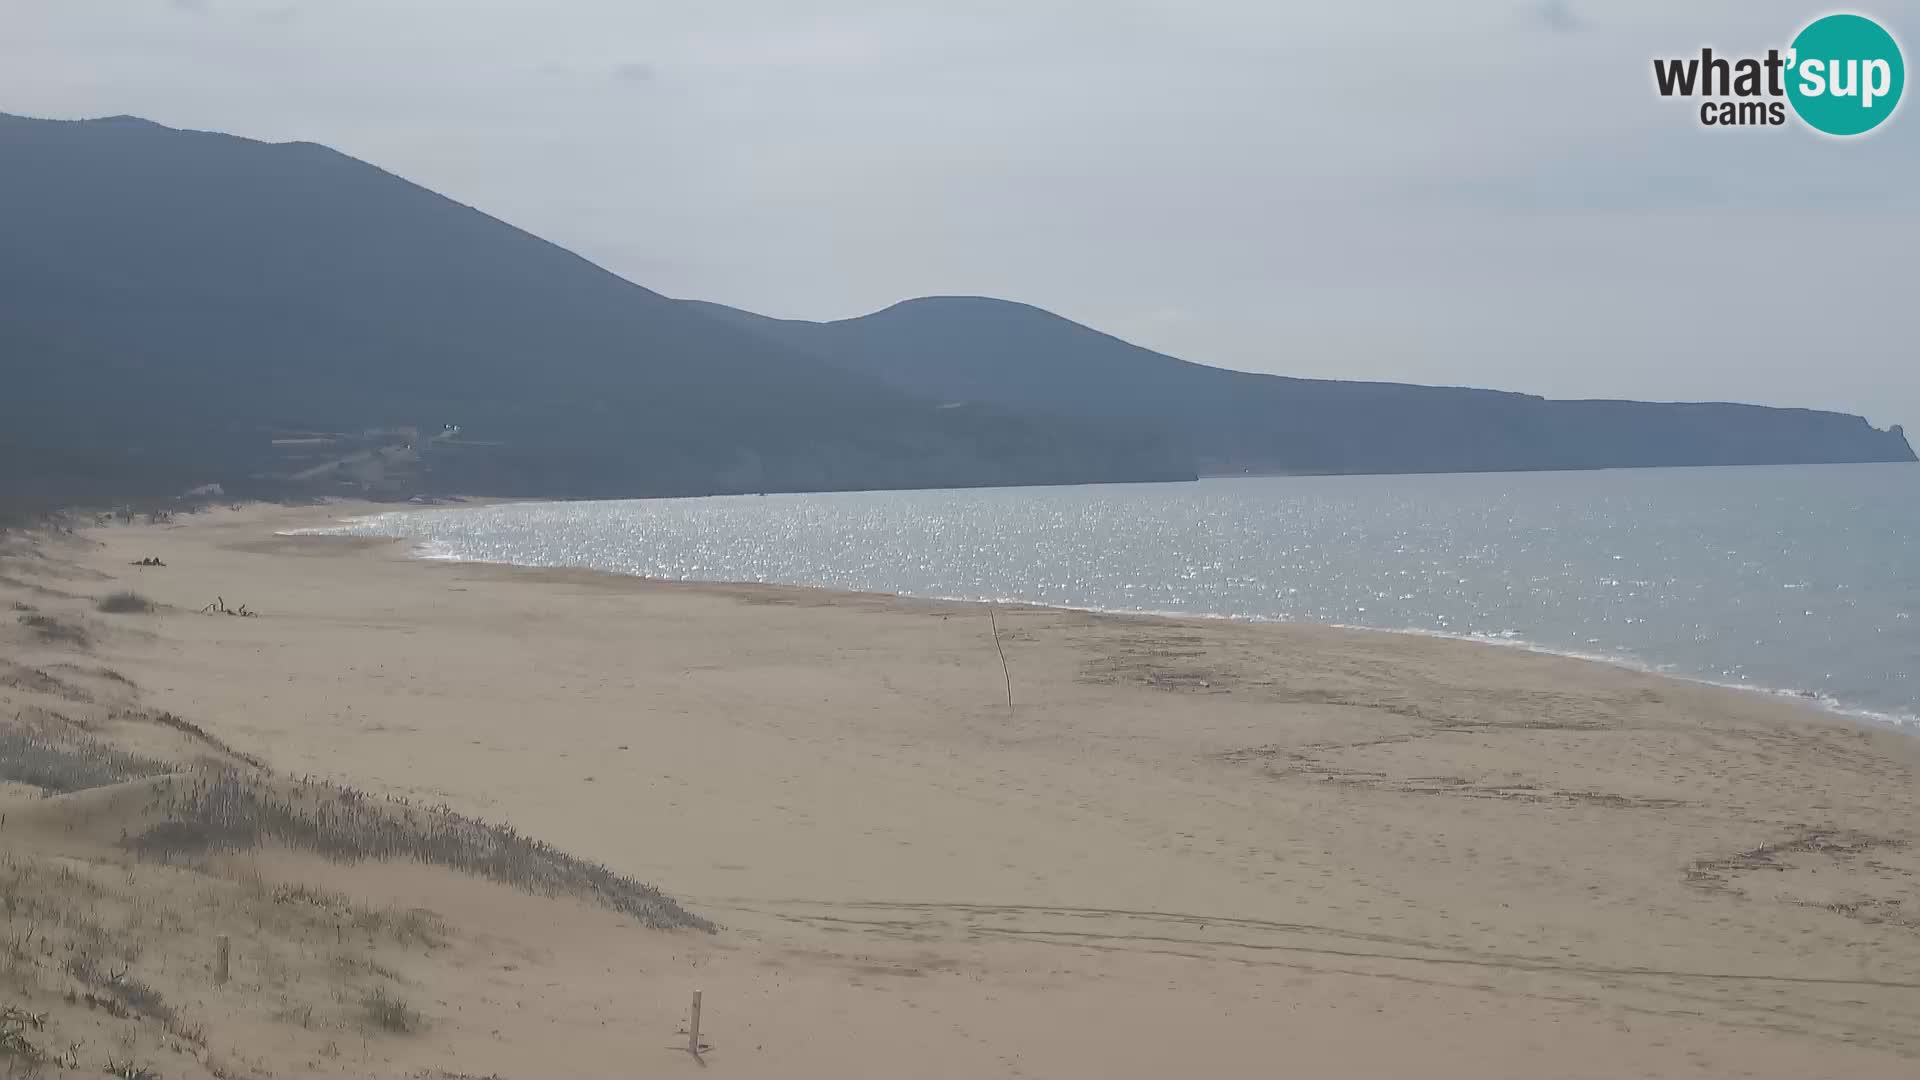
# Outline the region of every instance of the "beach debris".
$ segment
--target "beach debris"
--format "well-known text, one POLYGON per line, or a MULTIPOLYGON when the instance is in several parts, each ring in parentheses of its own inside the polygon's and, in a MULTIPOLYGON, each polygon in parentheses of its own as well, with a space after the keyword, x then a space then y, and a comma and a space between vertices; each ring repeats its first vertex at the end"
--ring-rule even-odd
POLYGON ((120 1080, 160 1080, 161 1074, 150 1067, 142 1066, 131 1060, 123 1062, 110 1057, 107 1062, 107 1074, 120 1080))
POLYGON ((128 565, 147 567, 163 567, 167 565, 157 557, 149 556, 132 562, 128 565))
POLYGON ((249 609, 244 603, 230 609, 225 603, 224 598, 217 596, 216 601, 202 608, 201 614, 217 614, 242 617, 257 617, 258 613, 249 609))
POLYGON ((48 1015, 44 1012, 36 1013, 14 1006, 9 1005, 0 1008, 0 1022, 10 1025, 18 1025, 35 1030, 43 1030, 48 1015))
POLYGON ((13 1006, 0 1007, 0 1055, 20 1064, 30 1070, 29 1075, 51 1057, 30 1039, 27 1032, 45 1030, 47 1013, 35 1013, 13 1006))

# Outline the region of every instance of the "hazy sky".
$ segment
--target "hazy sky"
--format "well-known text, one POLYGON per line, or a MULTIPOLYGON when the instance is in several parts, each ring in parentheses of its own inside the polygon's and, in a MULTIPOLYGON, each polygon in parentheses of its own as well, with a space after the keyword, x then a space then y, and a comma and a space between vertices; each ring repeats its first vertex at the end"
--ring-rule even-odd
MULTIPOLYGON (((547 237, 651 288, 790 317, 841 318, 919 294, 974 293, 1024 300, 1189 360, 1289 374, 1492 386, 1562 396, 1730 399, 1842 409, 1920 429, 1920 105, 1910 101, 1876 134, 1843 143, 1789 128, 1702 129, 1692 106, 1653 93, 1651 58, 1781 47, 1826 5, 1758 0, 1376 0, 1370 3, 836 0, 566 0, 5 0, 0 10, 0 111, 59 118, 132 113, 172 125, 326 143, 547 237)), ((1877 0, 1863 8, 1902 38, 1909 67, 1920 61, 1920 0, 1877 0)))

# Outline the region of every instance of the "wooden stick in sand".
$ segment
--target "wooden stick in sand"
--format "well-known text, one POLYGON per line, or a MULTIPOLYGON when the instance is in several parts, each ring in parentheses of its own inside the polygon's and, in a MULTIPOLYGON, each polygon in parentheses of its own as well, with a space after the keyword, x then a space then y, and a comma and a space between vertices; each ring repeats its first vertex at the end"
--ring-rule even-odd
POLYGON ((990 601, 988 605, 994 643, 1002 666, 1006 689, 1007 705, 1010 711, 1013 709, 1013 696, 1011 686, 1010 674, 1002 645, 998 634, 996 613, 994 604, 990 601))
POLYGON ((688 1050, 694 1057, 699 1057, 701 1053, 700 1032, 702 1005, 702 994, 700 990, 693 991, 690 1021, 688 1050))

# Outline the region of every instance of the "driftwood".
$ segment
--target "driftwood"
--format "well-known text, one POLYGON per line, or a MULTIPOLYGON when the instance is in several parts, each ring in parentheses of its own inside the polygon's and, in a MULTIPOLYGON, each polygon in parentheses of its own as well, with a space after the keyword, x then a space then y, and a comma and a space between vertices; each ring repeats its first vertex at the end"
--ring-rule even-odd
POLYGON ((216 614, 243 617, 257 617, 258 613, 248 609, 246 605, 242 604, 234 608, 227 607, 223 597, 216 597, 216 601, 202 608, 200 613, 209 615, 216 614))
POLYGON ((156 557, 146 557, 141 559, 133 561, 130 565, 146 567, 164 567, 166 564, 156 557))

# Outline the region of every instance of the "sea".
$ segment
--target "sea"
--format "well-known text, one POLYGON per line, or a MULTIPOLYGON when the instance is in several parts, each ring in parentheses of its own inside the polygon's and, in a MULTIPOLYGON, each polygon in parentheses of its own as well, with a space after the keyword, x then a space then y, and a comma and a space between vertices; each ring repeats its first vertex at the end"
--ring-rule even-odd
POLYGON ((669 580, 778 583, 937 598, 1018 602, 1091 610, 1320 623, 1448 636, 1578 656, 1751 690, 1804 697, 1830 709, 1920 732, 1920 465, 1864 464, 1468 474, 1218 478, 1192 483, 729 496, 648 500, 520 503, 402 510, 349 521, 327 532, 408 538, 425 558, 595 569, 669 580))

